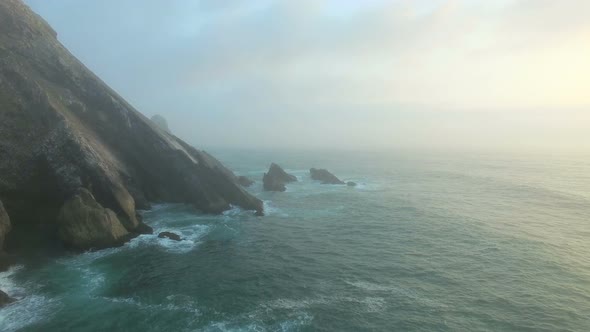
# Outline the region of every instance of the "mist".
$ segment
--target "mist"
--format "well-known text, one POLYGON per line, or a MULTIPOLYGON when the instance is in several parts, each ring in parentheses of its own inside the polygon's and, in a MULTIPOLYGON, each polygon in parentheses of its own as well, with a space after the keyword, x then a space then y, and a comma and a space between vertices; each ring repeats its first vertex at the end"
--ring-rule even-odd
POLYGON ((200 147, 275 148, 474 148, 578 150, 590 148, 590 61, 590 20, 590 3, 584 0, 556 1, 540 0, 464 1, 283 1, 263 0, 243 1, 27 0, 28 4, 51 24, 70 51, 146 116, 163 115, 176 135, 200 147))

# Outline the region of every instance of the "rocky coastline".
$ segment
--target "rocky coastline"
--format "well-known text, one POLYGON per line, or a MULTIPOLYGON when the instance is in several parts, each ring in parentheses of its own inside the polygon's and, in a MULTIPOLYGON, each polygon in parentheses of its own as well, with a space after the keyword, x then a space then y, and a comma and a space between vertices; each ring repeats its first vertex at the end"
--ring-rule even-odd
POLYGON ((83 251, 118 246, 138 235, 153 232, 142 221, 137 211, 150 208, 150 202, 190 203, 202 212, 217 214, 236 206, 252 211, 259 215, 263 214, 263 203, 244 189, 234 174, 208 153, 196 149, 142 115, 80 62, 58 41, 56 32, 21 0, 2 0, 0 5, 0 191, 0 248, 10 253, 17 253, 32 242, 40 251, 50 247, 83 251))

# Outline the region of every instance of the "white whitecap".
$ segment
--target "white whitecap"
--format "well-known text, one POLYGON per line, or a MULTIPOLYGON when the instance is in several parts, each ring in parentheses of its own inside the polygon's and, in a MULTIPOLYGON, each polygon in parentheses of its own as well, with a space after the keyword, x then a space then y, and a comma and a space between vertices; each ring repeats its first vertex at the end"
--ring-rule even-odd
POLYGON ((0 289, 4 291, 10 296, 16 299, 17 301, 0 309, 0 326, 3 332, 8 332, 17 331, 32 324, 37 323, 50 316, 56 309, 60 302, 56 299, 52 299, 32 293, 28 290, 35 287, 26 287, 17 283, 14 279, 14 275, 24 267, 21 266, 13 266, 7 271, 0 273, 0 289))
POLYGON ((289 215, 276 206, 275 206, 273 202, 269 200, 263 200, 263 205, 265 216, 271 216, 288 217, 289 215))

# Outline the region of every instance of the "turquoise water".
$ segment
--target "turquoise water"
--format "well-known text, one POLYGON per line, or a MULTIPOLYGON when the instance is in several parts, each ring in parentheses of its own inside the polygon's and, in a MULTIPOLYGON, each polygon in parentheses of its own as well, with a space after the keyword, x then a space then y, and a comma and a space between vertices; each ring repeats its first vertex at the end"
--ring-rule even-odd
POLYGON ((442 153, 356 153, 213 151, 229 167, 258 181, 251 191, 266 202, 267 216, 260 218, 236 208, 220 216, 202 215, 183 205, 156 205, 144 214, 145 220, 158 231, 166 230, 181 233, 185 240, 180 242, 144 235, 121 248, 64 257, 27 257, 22 265, 0 275, 0 288, 24 299, 0 311, 0 330, 5 331, 474 331, 590 331, 590 157, 578 155, 538 155, 442 153), (262 193, 260 179, 272 160, 300 178, 283 193, 262 193), (306 171, 311 167, 326 167, 343 179, 361 184, 357 187, 322 185, 309 179, 306 171))

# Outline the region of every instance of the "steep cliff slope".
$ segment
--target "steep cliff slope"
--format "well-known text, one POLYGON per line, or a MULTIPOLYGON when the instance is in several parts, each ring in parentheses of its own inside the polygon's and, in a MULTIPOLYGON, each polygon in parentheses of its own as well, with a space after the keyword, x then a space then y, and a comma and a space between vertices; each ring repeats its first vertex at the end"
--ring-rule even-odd
POLYGON ((65 202, 70 199, 82 188, 86 188, 101 206, 112 210, 129 233, 140 233, 149 231, 138 218, 135 210, 149 207, 148 202, 177 202, 190 203, 206 213, 219 213, 235 205, 262 213, 262 203, 242 188, 233 173, 207 153, 197 150, 171 134, 164 131, 138 112, 90 71, 61 45, 51 27, 20 0, 1 0, 0 5, 0 197, 12 221, 13 230, 6 239, 10 243, 11 233, 26 237, 28 233, 37 232, 43 237, 53 237, 58 233, 57 217, 65 202))

